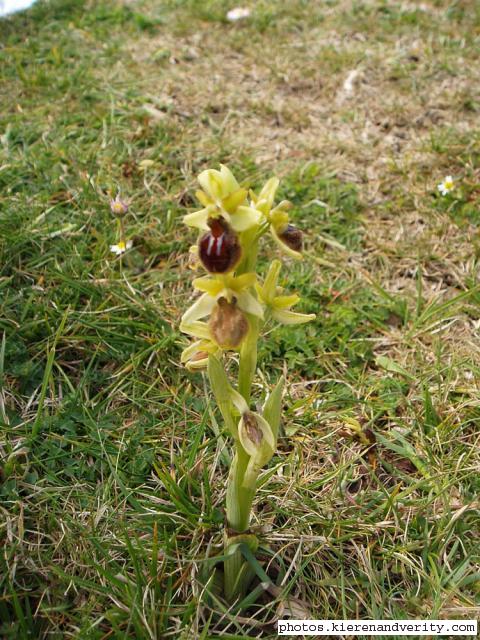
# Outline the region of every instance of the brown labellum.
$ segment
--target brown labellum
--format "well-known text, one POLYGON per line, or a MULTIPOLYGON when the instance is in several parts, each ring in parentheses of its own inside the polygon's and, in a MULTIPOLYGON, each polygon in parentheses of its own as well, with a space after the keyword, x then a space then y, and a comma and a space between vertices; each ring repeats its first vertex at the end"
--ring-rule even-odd
POLYGON ((302 249, 302 232, 297 228, 294 225, 288 224, 284 231, 279 234, 279 238, 291 249, 300 253, 302 249))
POLYGON ((247 412, 243 414, 243 420, 246 432, 248 437, 255 445, 259 445, 263 439, 263 434, 261 430, 258 425, 257 420, 255 416, 252 412, 247 412))
POLYGON ((238 262, 241 256, 241 249, 237 234, 234 232, 223 218, 214 218, 207 221, 211 231, 206 233, 200 238, 199 245, 199 257, 204 267, 211 273, 225 273, 233 269, 238 262))
POLYGON ((229 302, 224 298, 220 297, 210 317, 209 326, 211 334, 218 345, 223 348, 234 348, 238 347, 247 334, 249 327, 248 322, 243 312, 237 307, 235 299, 229 302))

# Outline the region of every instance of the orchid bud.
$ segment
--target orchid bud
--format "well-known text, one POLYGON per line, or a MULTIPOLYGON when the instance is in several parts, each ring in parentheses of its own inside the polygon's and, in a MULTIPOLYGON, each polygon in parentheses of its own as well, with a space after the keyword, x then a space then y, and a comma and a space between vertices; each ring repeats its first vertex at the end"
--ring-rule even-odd
POLYGON ((245 411, 242 416, 239 425, 239 436, 243 447, 250 456, 256 459, 257 463, 262 466, 272 458, 275 447, 275 438, 269 423, 260 414, 249 411, 245 411))
POLYGON ((212 273, 225 273, 232 270, 236 266, 240 259, 241 255, 241 249, 238 237, 223 218, 214 218, 207 221, 210 231, 203 235, 199 242, 199 257, 206 270, 212 273))
POLYGON ((189 249, 187 263, 188 268, 194 271, 200 267, 200 263, 198 253, 198 245, 192 245, 189 249))
POLYGON ((259 427, 258 422, 255 416, 252 412, 246 412, 243 416, 243 423, 246 434, 250 442, 256 447, 262 442, 263 438, 263 433, 259 427))
POLYGON ((208 362, 209 353, 205 351, 197 351, 185 364, 187 370, 192 371, 202 370, 207 368, 208 362))
POLYGON ((229 303, 224 297, 220 297, 217 302, 216 306, 213 310, 210 317, 209 326, 210 331, 215 341, 220 347, 228 349, 237 348, 246 336, 249 329, 248 321, 245 315, 237 306, 235 298, 229 303))
POLYGON ((275 448, 275 437, 269 424, 260 414, 248 411, 243 414, 239 423, 238 433, 241 444, 250 458, 244 477, 243 486, 252 488, 255 485, 256 479, 262 467, 270 461, 274 454, 275 448))
POLYGON ((110 208, 113 215, 118 218, 121 218, 127 214, 129 208, 127 203, 123 200, 117 195, 115 199, 110 200, 110 208))
POLYGON ((291 249, 296 252, 301 252, 302 248, 302 232, 296 227, 294 225, 288 224, 286 228, 280 233, 278 235, 282 242, 283 242, 291 249))

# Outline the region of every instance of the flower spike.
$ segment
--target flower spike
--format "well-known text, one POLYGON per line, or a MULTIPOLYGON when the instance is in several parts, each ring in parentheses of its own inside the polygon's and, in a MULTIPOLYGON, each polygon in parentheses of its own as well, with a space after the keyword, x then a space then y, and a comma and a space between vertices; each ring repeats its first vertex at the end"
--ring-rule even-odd
MULTIPOLYGON (((275 198, 279 185, 278 177, 269 178, 258 195, 241 187, 230 170, 221 164, 219 169, 207 169, 197 177, 201 188, 196 195, 203 208, 184 217, 184 223, 201 231, 197 243, 189 252, 195 266, 203 266, 208 273, 193 280, 193 288, 200 294, 182 316, 180 330, 192 338, 193 342, 182 351, 181 362, 191 371, 206 370, 215 401, 222 417, 224 430, 232 435, 235 451, 231 463, 226 494, 226 519, 224 555, 224 594, 228 602, 240 602, 246 595, 251 579, 251 567, 242 555, 241 543, 255 553, 259 544, 256 535, 248 533, 253 500, 259 474, 275 453, 281 420, 284 379, 280 378, 263 403, 262 413, 251 410, 253 384, 258 364, 258 341, 266 321, 271 318, 285 324, 300 324, 312 320, 316 315, 296 313, 291 309, 301 300, 297 294, 285 294, 279 284, 281 263, 277 259, 272 261, 263 282, 257 280, 256 267, 260 239, 268 230, 285 254, 297 259, 302 257, 302 234, 289 220, 290 203, 284 200, 275 206, 275 198), (232 370, 239 373, 234 385, 230 380, 232 370)), ((261 406, 260 398, 255 397, 255 407, 261 406)))

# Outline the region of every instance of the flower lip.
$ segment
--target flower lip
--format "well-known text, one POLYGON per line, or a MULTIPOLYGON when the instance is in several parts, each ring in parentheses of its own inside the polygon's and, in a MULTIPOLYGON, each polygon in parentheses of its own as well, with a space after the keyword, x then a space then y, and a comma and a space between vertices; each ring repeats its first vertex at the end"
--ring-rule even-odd
POLYGON ((220 297, 212 312, 208 325, 213 338, 218 345, 223 348, 237 348, 241 343, 248 333, 249 327, 248 321, 243 312, 238 308, 236 298, 232 298, 230 302, 224 297, 220 297))
POLYGON ((301 252, 303 243, 303 235, 301 231, 296 227, 294 225, 288 224, 286 228, 282 232, 278 234, 280 239, 291 249, 297 252, 301 252))
POLYGON ((215 218, 209 219, 207 223, 210 230, 201 237, 199 243, 199 258, 206 270, 212 273, 225 273, 232 270, 238 263, 241 257, 241 246, 237 235, 223 218, 215 218))
POLYGON ((263 433, 259 427, 258 422, 256 418, 254 413, 248 411, 243 414, 243 421, 248 438, 256 445, 258 445, 262 442, 263 438, 263 433))

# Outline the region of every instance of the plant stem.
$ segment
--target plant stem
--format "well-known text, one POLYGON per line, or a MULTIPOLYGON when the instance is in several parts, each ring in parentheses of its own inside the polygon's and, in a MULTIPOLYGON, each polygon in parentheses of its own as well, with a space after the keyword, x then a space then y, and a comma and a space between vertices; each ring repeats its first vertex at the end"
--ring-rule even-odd
POLYGON ((232 463, 228 480, 226 502, 226 511, 228 527, 236 533, 242 533, 248 530, 249 526, 251 507, 254 495, 254 490, 243 488, 243 480, 248 463, 249 457, 239 442, 237 442, 235 456, 232 463))
POLYGON ((252 383, 255 374, 257 363, 257 345, 259 333, 259 320, 254 316, 249 316, 249 321, 250 327, 248 335, 244 341, 240 351, 239 372, 238 389, 249 405, 250 400, 252 383))
MULTIPOLYGON (((252 504, 255 492, 255 488, 244 488, 243 483, 249 460, 249 456, 237 439, 235 456, 231 467, 227 485, 226 512, 228 528, 234 535, 248 531, 252 504)), ((235 550, 228 554, 229 540, 228 532, 225 541, 225 552, 228 557, 224 560, 225 588, 225 596, 230 602, 243 595, 247 589, 253 573, 245 566, 245 561, 240 551, 235 550)), ((240 354, 238 389, 248 404, 250 400, 252 383, 257 361, 257 345, 259 330, 259 322, 255 317, 249 317, 250 327, 249 333, 241 349, 240 354)))
MULTIPOLYGON (((249 461, 249 456, 237 439, 235 456, 231 467, 227 485, 226 512, 228 529, 225 539, 225 552, 226 558, 224 562, 225 594, 227 600, 231 602, 245 594, 252 577, 252 572, 246 563, 240 550, 229 551, 237 536, 248 531, 250 522, 250 517, 255 488, 247 488, 243 486, 244 478, 249 461)), ((238 390, 249 405, 250 402, 252 384, 257 364, 257 345, 260 327, 260 321, 254 316, 249 316, 249 332, 240 350, 238 390)), ((255 272, 258 249, 258 237, 252 237, 245 240, 248 250, 243 261, 238 270, 237 274, 255 272)))
POLYGON ((122 242, 126 244, 125 231, 125 224, 123 218, 119 218, 120 243, 121 242, 122 242))
POLYGON ((251 579, 251 572, 246 571, 245 561, 240 550, 229 551, 229 547, 235 539, 236 535, 248 531, 252 503, 255 491, 242 486, 244 474, 250 458, 238 441, 236 447, 236 453, 230 471, 227 487, 226 510, 228 529, 226 533, 224 546, 226 557, 224 561, 225 595, 228 601, 232 602, 244 594, 251 579))

